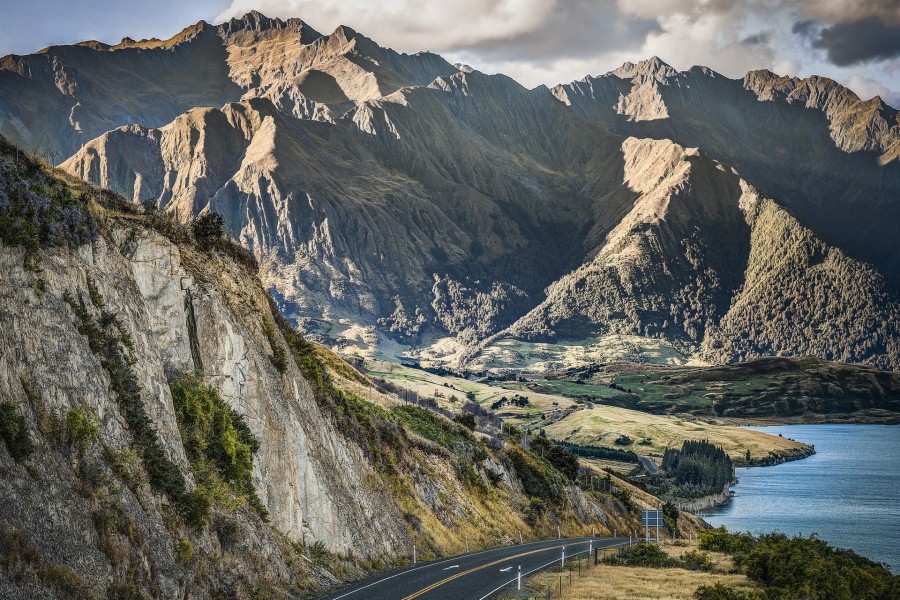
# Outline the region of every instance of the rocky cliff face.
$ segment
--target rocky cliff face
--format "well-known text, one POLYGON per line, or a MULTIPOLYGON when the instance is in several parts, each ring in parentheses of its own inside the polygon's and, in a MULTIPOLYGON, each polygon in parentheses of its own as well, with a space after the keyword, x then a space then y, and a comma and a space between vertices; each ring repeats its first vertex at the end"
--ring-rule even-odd
POLYGON ((681 73, 656 58, 566 85, 526 90, 507 77, 457 69, 432 54, 400 55, 345 27, 323 36, 298 20, 278 21, 255 13, 216 27, 202 23, 167 41, 128 42, 112 48, 68 47, 7 59, 0 73, 0 128, 25 143, 42 134, 69 157, 61 164, 66 171, 188 219, 208 210, 223 214, 231 235, 259 258, 262 280, 304 330, 335 346, 354 345, 360 325, 377 341, 377 352, 442 357, 453 364, 499 334, 574 340, 625 331, 659 340, 695 358, 739 360, 765 352, 841 357, 895 369, 898 361, 888 344, 872 342, 868 320, 889 321, 896 306, 900 259, 896 244, 900 189, 897 112, 879 100, 862 101, 845 88, 823 78, 791 79, 760 70, 734 81, 701 66, 681 73), (764 321, 774 308, 766 296, 750 292, 752 244, 767 246, 739 206, 744 184, 779 205, 784 218, 853 264, 852 289, 827 309, 816 299, 819 273, 802 260, 787 260, 780 275, 802 294, 790 296, 806 315, 801 326, 782 321, 783 331, 740 328, 764 321), (75 104, 114 107, 92 128, 63 123, 75 104), (727 321, 729 333, 748 340, 719 353, 722 339, 703 341, 727 321), (204 63, 209 97, 197 98, 191 73, 204 63), (733 304, 748 316, 722 321, 733 304), (125 98, 114 85, 130 85, 137 91, 125 98), (671 152, 691 154, 686 158, 661 158, 671 152), (668 150, 664 139, 689 150, 668 150), (814 331, 828 329, 824 342, 814 331))
MULTIPOLYGON (((398 424, 397 402, 380 394, 382 409, 335 387, 341 375, 326 375, 319 364, 326 358, 350 374, 354 371, 331 355, 296 354, 314 348, 281 323, 251 269, 214 248, 200 249, 180 225, 162 216, 144 216, 106 194, 106 209, 87 200, 97 192, 67 185, 44 174, 33 161, 0 157, 0 220, 3 224, 0 293, 0 463, 4 479, 0 494, 0 595, 19 597, 123 597, 128 591, 169 598, 311 590, 377 561, 405 556, 414 540, 425 555, 457 550, 466 532, 474 545, 495 543, 519 528, 531 531, 523 516, 528 503, 510 462, 438 415, 427 417, 460 438, 459 448, 486 452, 476 463, 398 424), (243 490, 214 469, 215 456, 198 462, 183 396, 172 383, 185 373, 199 373, 194 393, 222 399, 241 440, 251 439, 252 467, 243 490), (488 492, 488 470, 504 492, 488 492)), ((573 527, 606 519, 600 508, 571 487, 557 514, 573 527)), ((357 373, 348 379, 364 389, 365 380, 357 373)))

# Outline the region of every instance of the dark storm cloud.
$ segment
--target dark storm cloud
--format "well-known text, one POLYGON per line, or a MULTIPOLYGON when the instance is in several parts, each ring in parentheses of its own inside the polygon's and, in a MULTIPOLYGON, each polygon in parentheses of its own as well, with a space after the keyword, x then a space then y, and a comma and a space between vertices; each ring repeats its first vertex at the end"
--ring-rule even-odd
POLYGON ((795 22, 792 28, 792 33, 806 37, 814 37, 817 26, 816 28, 816 21, 809 19, 808 19, 795 22))
POLYGON ((770 35, 766 33, 759 33, 747 37, 741 40, 741 43, 748 45, 768 44, 770 40, 770 35))
POLYGON ((900 26, 888 25, 873 17, 848 23, 839 23, 823 29, 813 44, 815 47, 826 50, 829 60, 837 66, 846 66, 877 59, 889 59, 900 55, 900 26))

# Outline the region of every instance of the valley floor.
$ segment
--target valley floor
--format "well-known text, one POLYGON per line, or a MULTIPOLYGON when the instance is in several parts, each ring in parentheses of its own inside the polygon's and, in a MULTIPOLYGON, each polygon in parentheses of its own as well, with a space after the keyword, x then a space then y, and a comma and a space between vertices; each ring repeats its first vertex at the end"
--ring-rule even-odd
MULTIPOLYGON (((738 464, 744 464, 749 450, 752 464, 760 464, 802 458, 812 453, 812 448, 800 442, 734 426, 742 423, 732 420, 726 425, 721 419, 701 418, 691 415, 661 415, 588 401, 545 391, 542 387, 522 385, 519 381, 492 381, 468 379, 449 374, 439 374, 412 367, 384 361, 367 361, 365 371, 370 377, 383 380, 396 386, 411 400, 433 399, 440 406, 453 412, 459 412, 467 400, 473 401, 502 419, 504 423, 527 428, 536 433, 543 429, 550 438, 579 444, 624 448, 658 462, 666 448, 680 446, 684 440, 708 440, 722 447, 738 464), (616 439, 626 436, 634 442, 625 446, 617 446, 616 439)), ((620 465, 599 465, 625 469, 620 465)))

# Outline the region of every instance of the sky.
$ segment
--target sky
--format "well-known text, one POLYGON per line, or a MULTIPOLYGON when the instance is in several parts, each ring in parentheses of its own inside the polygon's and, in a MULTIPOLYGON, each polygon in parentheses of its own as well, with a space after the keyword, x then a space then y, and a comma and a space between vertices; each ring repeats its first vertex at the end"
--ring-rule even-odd
POLYGON ((900 107, 900 0, 377 0, 27 0, 0 0, 0 55, 30 53, 47 46, 91 39, 114 43, 126 36, 136 39, 152 37, 168 38, 201 18, 215 24, 255 9, 271 17, 299 17, 321 33, 329 33, 339 25, 348 25, 382 45, 406 52, 429 50, 488 73, 503 72, 529 87, 564 83, 613 70, 623 63, 657 56, 680 70, 702 64, 730 77, 740 77, 749 70, 763 68, 791 76, 825 75, 843 83, 865 99, 878 95, 895 107, 900 107))

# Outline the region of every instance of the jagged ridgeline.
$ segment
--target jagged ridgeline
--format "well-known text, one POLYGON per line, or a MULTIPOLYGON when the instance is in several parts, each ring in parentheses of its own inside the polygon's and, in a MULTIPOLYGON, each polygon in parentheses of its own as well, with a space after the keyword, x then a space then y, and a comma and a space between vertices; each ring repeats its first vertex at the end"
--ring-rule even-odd
POLYGON ((170 215, 56 173, 30 155, 0 139, 0 442, 0 597, 82 598, 271 597, 310 593, 375 568, 406 563, 414 543, 421 559, 519 540, 556 535, 558 525, 568 535, 638 526, 634 504, 580 489, 576 457, 558 449, 544 456, 520 447, 485 410, 471 411, 456 420, 426 406, 408 405, 377 387, 333 353, 301 336, 278 311, 255 276, 257 265, 251 254, 222 235, 222 220, 210 213, 184 224, 170 215))
POLYGON ((0 60, 0 132, 50 158, 68 172, 189 221, 207 209, 223 214, 227 233, 256 256, 263 282, 305 332, 330 345, 367 354, 405 352, 431 365, 481 369, 526 368, 549 357, 560 367, 579 362, 564 351, 569 343, 590 348, 593 361, 632 358, 677 364, 692 358, 721 363, 769 355, 808 355, 893 369, 900 365, 898 302, 900 197, 900 131, 896 110, 876 98, 866 101, 825 77, 795 79, 757 70, 736 81, 699 66, 680 73, 657 58, 553 88, 526 89, 508 77, 459 69, 432 53, 400 54, 345 26, 323 35, 298 19, 284 21, 253 13, 217 26, 200 22, 170 39, 54 46, 32 55, 0 60))

